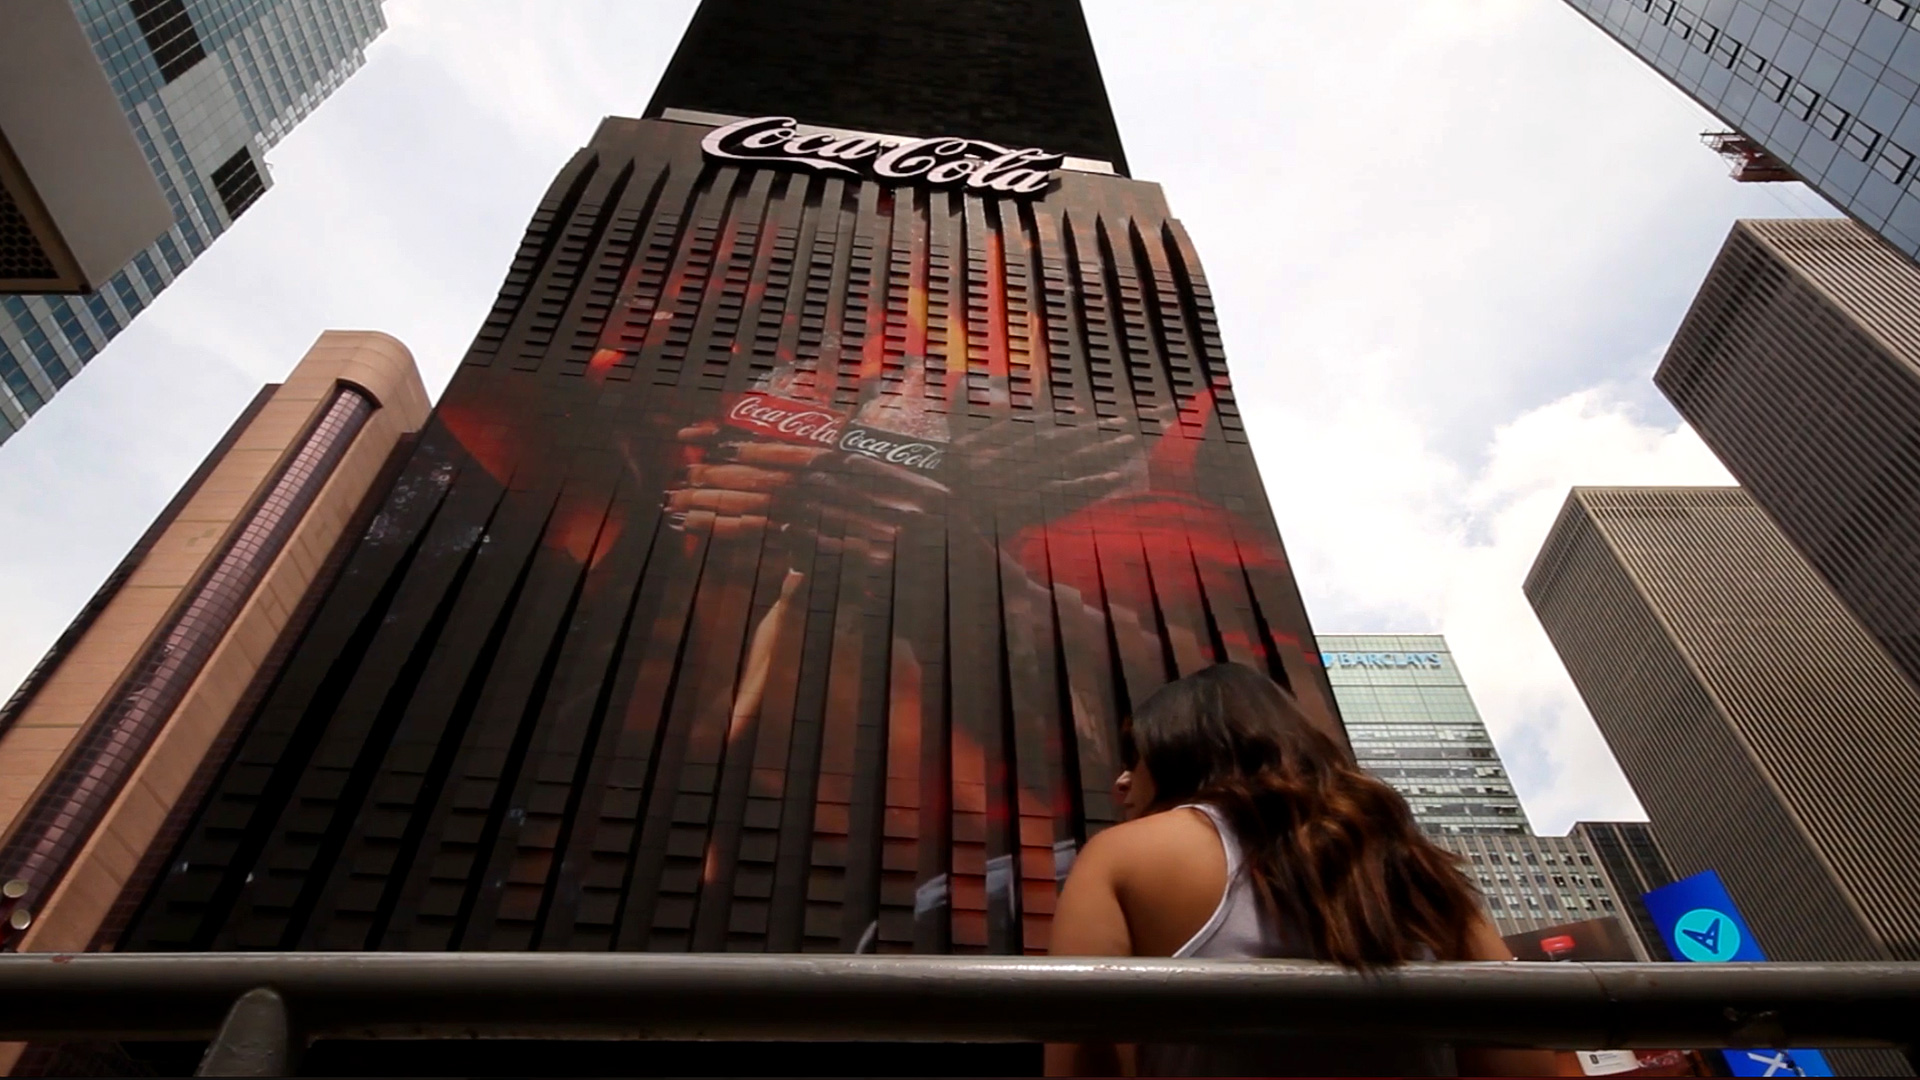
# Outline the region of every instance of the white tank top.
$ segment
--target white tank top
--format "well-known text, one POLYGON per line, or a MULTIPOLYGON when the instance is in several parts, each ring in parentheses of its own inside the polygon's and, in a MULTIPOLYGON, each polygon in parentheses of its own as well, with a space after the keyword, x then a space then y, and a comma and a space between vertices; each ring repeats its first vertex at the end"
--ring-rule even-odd
MULTIPOLYGON (((1424 1043, 1383 1044, 1379 1039, 1353 1040, 1278 1035, 1254 1040, 1226 1040, 1201 1044, 1141 1044, 1136 1051, 1138 1076, 1457 1076, 1450 1046, 1424 1043)), ((1313 951, 1296 931, 1280 925, 1262 909, 1237 836, 1221 812, 1208 804, 1189 804, 1175 809, 1198 810, 1212 823, 1226 855, 1227 884, 1212 917, 1173 955, 1178 958, 1257 959, 1312 959, 1313 951)), ((1285 1028, 1285 1017, 1276 1017, 1276 1027, 1285 1028)))

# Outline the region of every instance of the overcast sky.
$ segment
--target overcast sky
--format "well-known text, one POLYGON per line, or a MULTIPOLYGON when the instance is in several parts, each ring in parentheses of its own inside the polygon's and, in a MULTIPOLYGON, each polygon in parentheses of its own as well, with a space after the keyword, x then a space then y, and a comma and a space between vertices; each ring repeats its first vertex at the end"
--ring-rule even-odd
MULTIPOLYGON (((1640 810, 1520 592, 1524 573, 1572 484, 1729 483, 1724 471, 1651 386, 1650 375, 1734 219, 1832 214, 1804 187, 1736 184, 1697 138, 1714 120, 1558 0, 1438 0, 1386 5, 1337 0, 1085 0, 1135 176, 1160 182, 1197 241, 1218 299, 1240 402, 1318 631, 1446 633, 1538 830, 1559 834, 1575 820, 1640 816, 1640 810)), ((391 29, 369 49, 368 65, 270 155, 276 187, 0 452, 0 700, 36 661, 262 383, 281 378, 324 328, 381 329, 409 343, 436 394, 481 323, 539 195, 604 114, 639 115, 694 5, 692 0, 386 0, 391 29)))

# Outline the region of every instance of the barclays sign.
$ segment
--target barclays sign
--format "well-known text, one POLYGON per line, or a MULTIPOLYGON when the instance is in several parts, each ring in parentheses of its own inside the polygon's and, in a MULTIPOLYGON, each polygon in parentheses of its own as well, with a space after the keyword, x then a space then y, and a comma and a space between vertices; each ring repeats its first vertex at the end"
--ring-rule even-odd
POLYGON ((1420 671, 1441 671, 1440 653, 1321 653, 1321 661, 1330 671, 1336 667, 1365 667, 1382 671, 1393 671, 1397 669, 1416 669, 1420 671))

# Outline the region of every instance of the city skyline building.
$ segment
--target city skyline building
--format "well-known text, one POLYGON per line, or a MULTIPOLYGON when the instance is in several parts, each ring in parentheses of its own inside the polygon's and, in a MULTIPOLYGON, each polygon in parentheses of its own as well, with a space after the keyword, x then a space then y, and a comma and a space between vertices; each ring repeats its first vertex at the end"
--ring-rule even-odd
MULTIPOLYGON (((1525 582, 1526 594, 1652 822, 1676 878, 1717 869, 1775 961, 1909 960, 1920 958, 1920 785, 1908 764, 1920 758, 1920 694, 1744 489, 1710 488, 1575 488, 1525 582)), ((1907 1071, 1899 1054, 1848 1051, 1834 1055, 1852 1071, 1881 1075, 1907 1071)))
POLYGON ((609 118, 548 189, 490 313, 387 499, 233 750, 250 767, 215 784, 120 945, 137 950, 233 948, 1000 953, 1044 951, 1057 890, 1087 835, 1112 821, 1120 717, 1170 679, 1234 659, 1288 684, 1315 724, 1345 737, 1238 410, 1201 261, 1158 186, 1120 175, 1114 145, 1073 136, 1114 130, 1079 4, 947 3, 945 32, 981 62, 927 65, 876 55, 868 72, 812 71, 809 62, 866 64, 871 41, 913 46, 921 5, 817 4, 805 20, 718 0, 698 14, 647 119, 609 118), (739 72, 739 57, 778 53, 808 77, 741 81, 745 96, 716 100, 690 71, 739 72), (895 130, 865 132, 808 96, 808 78, 849 80, 873 111, 844 114, 895 130), (1037 55, 1073 86, 1047 95, 978 72, 1037 55), (730 15, 725 34, 700 32, 712 11, 730 15))
POLYGON ((1586 829, 1644 831, 1646 826, 1627 823, 1579 826, 1565 838, 1536 835, 1443 634, 1321 634, 1315 638, 1352 747, 1361 766, 1402 793, 1424 831, 1468 862, 1467 871, 1484 895, 1488 912, 1503 936, 1592 919, 1624 915, 1623 929, 1645 956, 1644 916, 1632 878, 1616 879, 1588 843, 1586 829))
POLYGON ((97 287, 168 227, 173 217, 155 176, 150 172, 122 107, 97 60, 69 0, 17 0, 0 8, 0 293, 82 293, 97 287))
POLYGON ((1537 836, 1530 830, 1523 834, 1482 833, 1460 834, 1437 838, 1440 844, 1465 860, 1468 877, 1478 886, 1485 900, 1487 914, 1503 937, 1596 919, 1615 918, 1641 959, 1652 955, 1641 938, 1631 912, 1639 897, 1617 893, 1595 854, 1578 832, 1562 837, 1537 836))
POLYGON ((272 183, 264 155, 363 63, 365 46, 386 28, 379 0, 66 0, 127 121, 151 177, 157 180, 172 218, 86 296, 0 294, 0 445, 8 439, 246 211, 272 183))
POLYGON ((1907 676, 1920 683, 1920 268, 1889 250, 1858 224, 1841 219, 1737 222, 1654 377, 1656 385, 1907 676))
POLYGON ((1675 882, 1676 876, 1648 822, 1579 822, 1570 834, 1579 838, 1593 854, 1607 885, 1626 914, 1634 937, 1648 954, 1648 959, 1661 960, 1669 959, 1662 937, 1643 900, 1646 894, 1675 882))
POLYGON ((1742 179, 1799 179, 1910 259, 1920 258, 1920 33, 1915 30, 1916 5, 1905 0, 1566 0, 1576 10, 1734 130, 1716 141, 1722 151, 1742 161, 1742 179))
POLYGON ((1529 820, 1443 635, 1329 634, 1316 637, 1350 743, 1363 768, 1394 786, 1406 797, 1423 829, 1436 837, 1470 834, 1533 835, 1529 820))
MULTIPOLYGON (((313 612, 308 596, 338 573, 346 547, 369 526, 394 468, 428 414, 428 398, 408 350, 384 334, 327 332, 282 382, 264 387, 0 711, 0 951, 70 952, 101 948, 121 934, 201 794, 224 764, 235 718, 261 695, 313 612)), ((0 1043, 0 1076, 12 1069, 21 1047, 0 1043)), ((22 1072, 65 1074, 42 1060, 22 1072)))

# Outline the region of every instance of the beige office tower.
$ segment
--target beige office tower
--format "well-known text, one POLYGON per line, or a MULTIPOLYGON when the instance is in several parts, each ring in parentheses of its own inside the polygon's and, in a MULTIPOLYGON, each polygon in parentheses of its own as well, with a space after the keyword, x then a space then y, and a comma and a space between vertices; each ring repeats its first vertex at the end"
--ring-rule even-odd
MULTIPOLYGON (((409 352, 391 337, 374 333, 326 332, 283 384, 265 387, 0 713, 0 937, 7 951, 66 951, 108 946, 172 845, 173 812, 219 768, 234 718, 244 718, 304 624, 306 597, 334 571, 339 552, 367 528, 383 480, 426 418, 430 404, 409 352)), ((0 1074, 13 1057, 0 1051, 0 1074)))
MULTIPOLYGON (((1773 961, 1920 960, 1920 724, 1920 693, 1743 488, 1706 488, 1583 488, 1574 490, 1527 579, 1525 592, 1649 816, 1677 876, 1717 869, 1773 961)), ((1881 1076, 1909 1072, 1900 1054, 1847 1050, 1830 1055, 1842 1072, 1881 1076)))
POLYGON ((1853 221, 1815 220, 1737 222, 1654 379, 1657 385, 1796 548, 1802 552, 1910 679, 1920 680, 1920 268, 1853 221))

